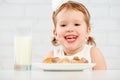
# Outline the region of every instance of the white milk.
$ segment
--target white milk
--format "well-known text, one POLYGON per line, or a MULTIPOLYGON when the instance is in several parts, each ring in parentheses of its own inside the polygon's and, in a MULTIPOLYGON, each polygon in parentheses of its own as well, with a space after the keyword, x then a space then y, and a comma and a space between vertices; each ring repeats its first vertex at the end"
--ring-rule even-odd
POLYGON ((23 66, 22 65, 24 66, 29 65, 31 65, 32 59, 32 37, 28 36, 16 36, 15 39, 15 65, 23 66))

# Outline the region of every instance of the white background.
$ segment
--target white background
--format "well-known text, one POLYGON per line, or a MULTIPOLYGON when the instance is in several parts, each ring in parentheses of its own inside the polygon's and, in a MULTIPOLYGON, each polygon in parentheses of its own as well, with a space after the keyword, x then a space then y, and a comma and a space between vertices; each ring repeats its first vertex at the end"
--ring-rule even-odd
MULTIPOLYGON (((53 24, 52 21, 52 1, 50 0, 0 0, 0 69, 13 69, 14 67, 14 38, 16 30, 17 29, 32 29, 33 42, 32 47, 32 62, 41 62, 41 61, 48 51, 50 51, 53 47, 51 43, 52 33, 53 24)), ((107 63, 108 69, 120 69, 120 0, 78 0, 80 1, 87 7, 91 15, 91 21, 92 31, 91 35, 94 37, 97 44, 97 46, 102 52, 105 58, 107 63)))

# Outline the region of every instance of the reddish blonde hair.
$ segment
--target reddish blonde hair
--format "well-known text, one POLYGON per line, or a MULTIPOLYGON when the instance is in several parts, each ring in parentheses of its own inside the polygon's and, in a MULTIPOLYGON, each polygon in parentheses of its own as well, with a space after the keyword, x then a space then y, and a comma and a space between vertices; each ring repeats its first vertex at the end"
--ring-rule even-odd
MULTIPOLYGON (((84 18, 86 23, 89 28, 90 26, 89 27, 90 23, 90 15, 86 7, 82 4, 77 2, 69 1, 63 4, 55 11, 53 13, 52 17, 55 28, 56 26, 56 17, 59 12, 63 9, 66 8, 67 9, 71 9, 75 10, 80 11, 84 14, 84 18)), ((97 45, 96 44, 94 40, 91 36, 89 36, 87 42, 87 44, 93 45, 97 45)), ((56 46, 57 45, 58 45, 57 41, 55 37, 53 37, 52 44, 56 46)))

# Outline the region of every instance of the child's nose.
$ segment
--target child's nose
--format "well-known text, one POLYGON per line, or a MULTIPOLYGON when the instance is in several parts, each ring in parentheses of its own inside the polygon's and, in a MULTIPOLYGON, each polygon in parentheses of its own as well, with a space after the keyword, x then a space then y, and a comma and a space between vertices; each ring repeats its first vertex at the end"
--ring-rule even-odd
POLYGON ((70 27, 67 27, 67 31, 69 32, 73 32, 74 30, 72 26, 68 26, 70 27))

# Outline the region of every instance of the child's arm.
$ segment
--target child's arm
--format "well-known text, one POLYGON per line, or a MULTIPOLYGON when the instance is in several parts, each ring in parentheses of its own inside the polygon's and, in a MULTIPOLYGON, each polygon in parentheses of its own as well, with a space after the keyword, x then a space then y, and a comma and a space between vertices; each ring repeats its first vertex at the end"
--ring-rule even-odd
POLYGON ((47 56, 44 57, 46 58, 53 57, 54 53, 53 55, 53 51, 50 51, 47 55, 47 56))
POLYGON ((106 70, 106 65, 105 60, 102 54, 98 48, 94 47, 92 48, 91 49, 91 58, 93 63, 96 63, 95 67, 93 67, 93 70, 106 70))

